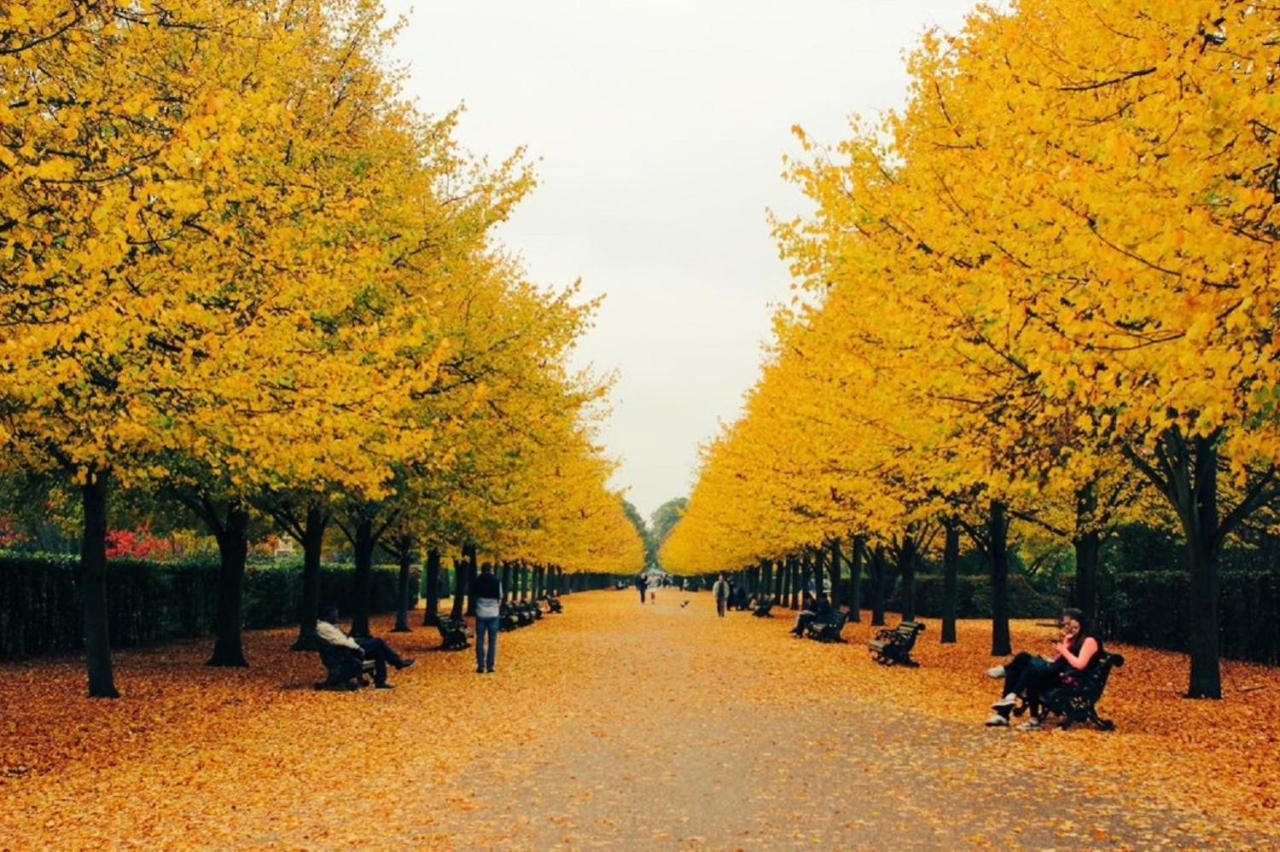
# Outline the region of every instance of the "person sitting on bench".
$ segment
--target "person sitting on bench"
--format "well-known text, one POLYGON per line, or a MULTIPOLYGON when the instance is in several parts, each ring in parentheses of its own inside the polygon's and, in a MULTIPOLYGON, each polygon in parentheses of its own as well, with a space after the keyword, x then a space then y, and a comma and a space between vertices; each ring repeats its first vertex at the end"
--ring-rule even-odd
POLYGON ((1102 642, 1088 627, 1084 613, 1080 609, 1069 608, 1062 611, 1062 637, 1055 643, 1053 657, 1034 656, 1022 651, 1007 663, 993 667, 987 671, 988 676, 1004 680, 1002 697, 991 706, 996 712, 984 723, 989 726, 1008 726, 1010 714, 1021 695, 1028 707, 1033 709, 1033 718, 1019 726, 1019 730, 1033 730, 1042 726, 1034 711, 1039 706, 1038 695, 1071 678, 1072 673, 1089 669, 1102 653, 1102 642))
POLYGON ((830 603, 825 593, 820 593, 815 601, 810 603, 798 614, 795 625, 790 632, 797 637, 803 636, 808 625, 813 622, 828 623, 833 613, 830 603))
POLYGON ((375 663, 374 684, 376 688, 385 689, 394 688, 387 681, 387 663, 391 664, 398 670, 406 668, 414 664, 414 659, 401 657, 383 640, 378 638, 351 638, 337 626, 339 619, 339 612, 336 606, 327 606, 322 611, 316 627, 316 634, 320 641, 339 647, 350 649, 352 654, 358 659, 371 659, 375 663))

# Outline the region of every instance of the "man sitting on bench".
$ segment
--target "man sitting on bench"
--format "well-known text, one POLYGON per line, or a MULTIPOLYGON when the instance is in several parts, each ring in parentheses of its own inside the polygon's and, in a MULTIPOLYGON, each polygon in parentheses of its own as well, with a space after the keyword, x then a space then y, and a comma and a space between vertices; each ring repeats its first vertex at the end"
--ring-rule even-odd
POLYGON ((316 634, 319 640, 333 646, 349 649, 356 659, 371 659, 375 663, 374 680, 375 687, 381 689, 394 688, 387 681, 387 663, 391 663, 397 670, 409 667, 415 663, 414 658, 404 658, 395 653, 384 640, 377 638, 353 638, 344 633, 337 625, 339 620, 339 612, 336 606, 327 606, 322 611, 316 627, 316 634))
POLYGON ((797 616, 796 623, 791 632, 795 636, 802 637, 808 625, 813 622, 828 623, 833 615, 833 611, 826 593, 820 593, 816 600, 806 606, 797 616))

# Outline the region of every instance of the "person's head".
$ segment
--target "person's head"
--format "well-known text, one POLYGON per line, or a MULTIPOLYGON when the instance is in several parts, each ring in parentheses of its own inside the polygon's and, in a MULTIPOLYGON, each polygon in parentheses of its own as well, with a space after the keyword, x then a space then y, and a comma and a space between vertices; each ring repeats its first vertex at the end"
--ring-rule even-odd
POLYGON ((718 575, 719 576, 719 580, 724 581, 726 580, 726 576, 723 572, 718 575))
POLYGON ((821 603, 828 603, 828 596, 824 593, 819 593, 817 599, 821 603))
POLYGON ((1073 636, 1087 633, 1089 628, 1088 619, 1084 612, 1077 608, 1069 608, 1063 610, 1060 621, 1065 635, 1073 636))
POLYGON ((321 619, 331 624, 337 624, 340 618, 338 608, 333 605, 326 605, 321 608, 320 615, 321 619))

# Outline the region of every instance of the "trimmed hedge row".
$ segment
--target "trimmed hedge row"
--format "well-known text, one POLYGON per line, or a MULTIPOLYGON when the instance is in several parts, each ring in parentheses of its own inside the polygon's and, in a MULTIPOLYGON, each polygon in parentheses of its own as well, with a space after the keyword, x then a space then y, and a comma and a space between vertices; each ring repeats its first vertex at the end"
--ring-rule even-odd
MULTIPOLYGON (((1098 618, 1105 635, 1120 641, 1177 651, 1186 651, 1190 616, 1189 578, 1183 570, 1114 574, 1104 584, 1099 596, 1098 618)), ((1221 652, 1224 657, 1280 665, 1280 570, 1223 570, 1220 575, 1220 602, 1219 617, 1221 652)))
MULTIPOLYGON (((1063 603, 1052 596, 1044 594, 1033 587, 1023 575, 1011 574, 1008 579, 1009 614, 1011 618, 1053 618, 1060 614, 1063 603)), ((957 575, 957 618, 990 618, 992 610, 991 580, 988 575, 957 575)), ((927 574, 915 577, 915 607, 917 615, 940 618, 943 614, 943 576, 927 574)), ((896 590, 889 600, 889 608, 900 612, 900 602, 896 590)))
MULTIPOLYGON (((1015 574, 1009 577, 1010 614, 1012 618, 1030 618, 1055 617, 1060 613, 1061 603, 1055 598, 1037 591, 1024 576, 1015 574)), ((991 585, 989 576, 961 574, 957 578, 957 618, 989 618, 991 614, 991 585)), ((939 575, 922 574, 915 577, 915 607, 917 615, 927 617, 942 617, 943 578, 939 575)), ((886 611, 901 612, 899 577, 890 578, 891 587, 887 593, 886 611)), ((862 579, 860 600, 863 610, 870 610, 873 590, 870 580, 865 575, 862 579)), ((847 604, 850 599, 851 581, 846 578, 841 583, 840 602, 847 604)))
MULTIPOLYGON (((216 559, 177 563, 125 559, 109 561, 107 587, 112 647, 127 647, 174 638, 197 637, 212 633, 216 606, 218 564, 216 559)), ((0 659, 55 652, 75 651, 83 648, 83 628, 78 557, 0 553, 0 659)), ((301 563, 252 565, 247 568, 243 590, 243 623, 245 628, 268 628, 294 624, 301 583, 301 563)), ((348 566, 325 565, 320 572, 321 602, 352 600, 354 571, 348 566)), ((376 566, 372 577, 372 608, 375 612, 395 610, 398 570, 396 566, 376 566)), ((411 582, 411 595, 418 584, 411 582)))

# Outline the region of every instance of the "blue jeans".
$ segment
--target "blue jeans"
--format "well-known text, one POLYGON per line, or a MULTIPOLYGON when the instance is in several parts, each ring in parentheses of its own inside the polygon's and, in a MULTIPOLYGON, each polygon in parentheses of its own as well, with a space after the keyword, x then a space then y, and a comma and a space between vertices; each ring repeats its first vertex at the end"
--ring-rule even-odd
POLYGON ((499 617, 485 618, 477 617, 475 621, 476 637, 475 647, 477 668, 492 671, 494 667, 499 624, 499 617), (486 650, 486 635, 488 640, 486 650))

